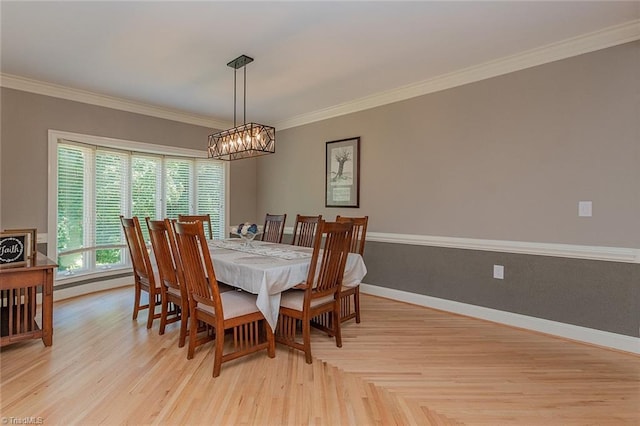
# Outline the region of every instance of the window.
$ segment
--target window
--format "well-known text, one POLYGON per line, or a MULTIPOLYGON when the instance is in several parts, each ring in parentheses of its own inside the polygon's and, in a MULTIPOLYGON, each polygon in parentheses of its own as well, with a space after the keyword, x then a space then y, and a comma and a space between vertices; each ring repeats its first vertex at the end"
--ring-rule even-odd
POLYGON ((166 161, 165 174, 165 185, 166 207, 167 216, 175 218, 180 214, 188 214, 193 210, 189 207, 193 204, 193 195, 194 189, 192 186, 194 172, 189 161, 180 159, 170 159, 166 161))
POLYGON ((129 267, 128 253, 119 216, 138 216, 141 221, 144 236, 148 241, 148 233, 143 219, 148 216, 155 219, 167 217, 176 219, 179 214, 211 214, 215 238, 223 238, 225 233, 225 168, 223 163, 207 159, 168 154, 116 149, 110 146, 91 144, 66 138, 56 138, 55 145, 57 178, 55 191, 57 195, 56 208, 56 252, 59 265, 58 279, 98 273, 129 267))

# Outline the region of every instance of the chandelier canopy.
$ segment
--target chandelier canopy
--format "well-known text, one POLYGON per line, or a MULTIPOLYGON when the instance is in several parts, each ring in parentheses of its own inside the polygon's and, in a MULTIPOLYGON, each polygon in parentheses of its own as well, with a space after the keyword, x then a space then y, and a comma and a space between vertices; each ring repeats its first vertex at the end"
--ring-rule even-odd
POLYGON ((255 157, 275 152, 275 128, 271 126, 251 122, 246 124, 246 65, 254 60, 246 55, 242 55, 237 58, 229 62, 227 66, 234 68, 234 127, 230 129, 222 131, 209 135, 208 140, 208 157, 227 161, 255 157), (244 108, 243 124, 239 126, 236 125, 236 75, 239 68, 244 68, 244 88, 243 92, 244 98, 243 104, 244 108))

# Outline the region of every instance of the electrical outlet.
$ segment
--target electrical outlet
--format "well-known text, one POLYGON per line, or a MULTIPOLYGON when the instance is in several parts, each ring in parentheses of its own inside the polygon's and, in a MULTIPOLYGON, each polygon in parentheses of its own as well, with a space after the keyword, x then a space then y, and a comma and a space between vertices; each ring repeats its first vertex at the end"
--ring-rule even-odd
POLYGON ((504 266, 502 265, 493 265, 493 278, 498 279, 504 279, 504 266))

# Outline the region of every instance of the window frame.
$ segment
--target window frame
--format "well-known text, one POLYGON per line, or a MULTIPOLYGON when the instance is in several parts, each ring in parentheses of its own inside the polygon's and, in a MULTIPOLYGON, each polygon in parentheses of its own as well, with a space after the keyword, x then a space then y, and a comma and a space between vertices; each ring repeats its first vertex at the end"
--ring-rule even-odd
MULTIPOLYGON (((48 216, 47 220, 48 226, 47 239, 47 256, 57 262, 57 231, 58 176, 58 144, 60 140, 73 141, 89 145, 148 154, 152 155, 186 157, 197 159, 207 159, 207 151, 178 147, 161 145, 75 133, 49 129, 48 134, 48 216)), ((65 277, 54 276, 54 285, 99 279, 121 274, 127 271, 126 268, 116 268, 65 277)), ((216 160, 209 160, 221 163, 223 168, 224 178, 224 199, 225 207, 223 229, 228 229, 227 223, 229 216, 230 202, 229 204, 230 173, 228 165, 224 162, 216 160)), ((128 249, 124 254, 128 258, 128 249)))

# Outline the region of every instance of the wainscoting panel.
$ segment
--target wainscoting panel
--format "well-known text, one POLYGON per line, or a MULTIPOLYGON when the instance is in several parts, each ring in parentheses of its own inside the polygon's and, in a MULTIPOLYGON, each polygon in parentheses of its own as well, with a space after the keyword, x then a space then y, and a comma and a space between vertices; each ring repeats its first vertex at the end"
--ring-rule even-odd
POLYGON ((640 264, 615 262, 437 247, 386 243, 368 241, 364 258, 369 272, 363 281, 368 284, 482 307, 634 337, 640 337, 640 264), (504 269, 504 279, 493 278, 493 265, 502 265, 504 269))

